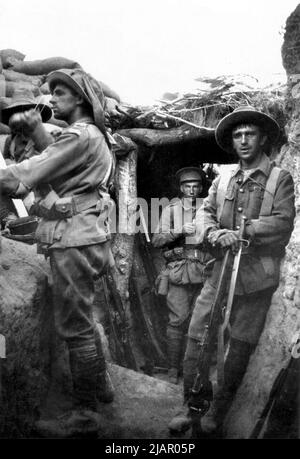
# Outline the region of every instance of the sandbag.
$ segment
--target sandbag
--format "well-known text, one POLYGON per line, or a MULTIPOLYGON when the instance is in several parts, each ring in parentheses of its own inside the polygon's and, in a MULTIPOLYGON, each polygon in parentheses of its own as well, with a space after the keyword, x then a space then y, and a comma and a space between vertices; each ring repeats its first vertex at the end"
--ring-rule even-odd
POLYGON ((8 68, 10 64, 10 59, 14 59, 16 61, 23 61, 25 57, 26 56, 22 53, 16 50, 12 49, 3 49, 5 50, 0 50, 0 56, 2 61, 2 65, 4 69, 8 68))
POLYGON ((81 68, 81 66, 76 62, 63 57, 52 57, 41 60, 27 61, 20 62, 14 59, 9 59, 10 67, 13 71, 24 73, 28 75, 42 75, 47 74, 55 70, 58 70, 64 68, 72 69, 75 68, 81 68))
POLYGON ((46 78, 46 76, 42 75, 29 75, 22 73, 9 69, 4 69, 3 72, 2 72, 7 82, 8 81, 12 81, 16 82, 23 81, 29 82, 35 86, 41 86, 44 82, 46 78))
POLYGON ((24 81, 15 82, 11 81, 6 81, 5 88, 5 93, 6 97, 11 97, 16 90, 17 89, 25 89, 31 91, 35 97, 40 95, 41 93, 39 87, 32 84, 28 82, 24 81))

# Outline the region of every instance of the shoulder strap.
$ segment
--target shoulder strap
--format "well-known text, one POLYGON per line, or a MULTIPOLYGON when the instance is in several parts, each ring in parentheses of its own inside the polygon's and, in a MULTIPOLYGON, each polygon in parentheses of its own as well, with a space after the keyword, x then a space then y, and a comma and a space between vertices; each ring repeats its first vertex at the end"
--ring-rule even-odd
POLYGON ((236 163, 232 168, 229 168, 224 171, 220 176, 220 180, 218 184, 216 199, 217 209, 217 218, 219 222, 223 211, 224 203, 227 190, 230 180, 232 177, 237 167, 236 163))
POLYGON ((277 185, 278 180, 281 170, 281 168, 274 166, 271 171, 266 183, 266 185, 263 199, 260 212, 260 216, 269 216, 271 215, 274 199, 274 197, 277 185))

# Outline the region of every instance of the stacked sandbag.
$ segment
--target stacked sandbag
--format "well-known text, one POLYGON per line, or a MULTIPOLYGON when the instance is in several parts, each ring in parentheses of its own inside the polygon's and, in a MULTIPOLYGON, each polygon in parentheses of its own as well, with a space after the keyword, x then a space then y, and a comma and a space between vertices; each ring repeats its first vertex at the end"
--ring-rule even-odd
POLYGON ((36 75, 34 76, 12 70, 13 69, 4 69, 3 68, 2 73, 4 76, 6 81, 17 82, 22 81, 30 83, 34 85, 35 86, 39 87, 43 84, 45 80, 45 76, 43 75, 36 75))
POLYGON ((12 68, 13 64, 22 63, 25 57, 23 53, 13 49, 5 49, 0 51, 0 61, 1 77, 0 94, 1 98, 5 97, 10 98, 15 91, 15 90, 20 88, 29 90, 36 96, 42 93, 39 88, 45 81, 45 75, 36 76, 32 77, 25 73, 15 72, 12 68))
POLYGON ((10 59, 8 62, 8 68, 16 72, 23 73, 27 75, 46 75, 53 71, 58 70, 62 68, 74 69, 75 68, 81 68, 81 66, 76 62, 63 57, 51 57, 46 59, 30 61, 22 61, 15 59, 10 59))
MULTIPOLYGON (((10 105, 10 99, 17 89, 22 89, 30 91, 39 101, 51 94, 46 80, 49 73, 56 70, 63 69, 72 69, 81 68, 79 63, 64 57, 52 57, 30 61, 25 61, 25 54, 19 51, 11 49, 0 50, 0 110, 5 106, 10 105)), ((120 102, 120 98, 118 94, 103 82, 99 81, 101 85, 105 97, 108 98, 107 109, 108 114, 113 108, 120 102)), ((0 118, 0 135, 9 133, 9 128, 1 123, 0 118)), ((49 122, 61 127, 65 127, 66 123, 51 118, 49 122)))
POLYGON ((11 59, 18 61, 23 61, 25 57, 26 56, 22 53, 16 50, 12 49, 3 49, 5 50, 0 50, 0 56, 3 68, 8 68, 10 64, 9 63, 11 59))
POLYGON ((45 83, 47 75, 51 72, 63 68, 71 69, 76 68, 81 68, 80 64, 72 60, 62 57, 52 57, 44 59, 29 61, 24 60, 25 55, 17 50, 9 49, 0 50, 0 56, 1 64, 0 66, 2 78, 4 77, 5 81, 5 95, 3 89, 1 96, 11 97, 16 88, 28 89, 36 96, 42 94, 41 87, 45 83))

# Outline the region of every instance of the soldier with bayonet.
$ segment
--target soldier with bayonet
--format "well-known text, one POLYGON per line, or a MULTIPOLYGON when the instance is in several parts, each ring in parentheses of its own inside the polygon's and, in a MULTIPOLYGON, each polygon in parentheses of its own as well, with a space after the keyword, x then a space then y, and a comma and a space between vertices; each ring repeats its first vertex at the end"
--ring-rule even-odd
POLYGON ((169 310, 169 319, 167 327, 168 359, 169 368, 168 373, 170 382, 177 384, 179 371, 185 344, 185 338, 194 302, 203 285, 206 264, 211 258, 193 238, 195 234, 195 218, 197 209, 201 206, 204 199, 200 197, 206 180, 205 174, 199 167, 187 167, 181 169, 175 174, 181 195, 173 200, 170 205, 166 206, 163 210, 159 225, 154 234, 152 240, 154 247, 162 248, 166 264, 156 281, 158 293, 166 296, 167 305, 169 310))
MULTIPOLYGON (((215 395, 209 410, 202 410, 201 431, 208 434, 221 432, 222 423, 245 373, 250 357, 256 346, 263 329, 273 293, 278 288, 280 261, 283 256, 292 231, 295 214, 293 180, 289 172, 276 166, 268 157, 271 144, 277 141, 279 134, 279 126, 272 117, 249 106, 242 106, 223 118, 219 123, 215 132, 217 144, 229 154, 235 153, 240 163, 232 170, 217 177, 212 184, 208 196, 197 213, 196 222, 199 241, 203 240, 210 244, 212 251, 219 251, 211 276, 207 279, 195 306, 188 331, 188 341, 184 361, 184 404, 178 415, 173 418, 169 426, 171 431, 183 431, 188 429, 194 421, 193 410, 197 404, 194 399, 191 405, 191 400, 195 394, 195 377, 202 378, 198 373, 198 367, 205 368, 198 360, 199 350, 203 345, 203 337, 208 336, 204 324, 211 323, 211 308, 216 306, 215 297, 220 285, 220 276, 227 276, 227 287, 223 295, 225 304, 229 294, 233 295, 232 304, 226 304, 231 309, 227 327, 228 341, 228 349, 226 361, 219 361, 218 369, 224 367, 224 382, 215 395), (222 270, 225 254, 233 253, 235 262, 242 243, 243 247, 239 265, 235 267, 238 271, 236 282, 232 283, 234 277, 231 263, 231 276, 228 277, 228 269, 222 270), (245 229, 241 235, 242 224, 245 229)), ((203 408, 205 404, 197 403, 203 408)))

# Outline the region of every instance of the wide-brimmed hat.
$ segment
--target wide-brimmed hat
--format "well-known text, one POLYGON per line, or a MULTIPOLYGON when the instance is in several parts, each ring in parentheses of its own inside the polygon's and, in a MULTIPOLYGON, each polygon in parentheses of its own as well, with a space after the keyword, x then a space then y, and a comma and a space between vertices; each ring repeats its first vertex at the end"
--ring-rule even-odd
POLYGON ((20 88, 15 90, 11 99, 10 103, 2 109, 1 114, 1 119, 2 123, 8 125, 10 118, 13 114, 26 111, 32 109, 37 109, 40 111, 43 122, 47 122, 52 116, 52 111, 50 105, 44 103, 40 103, 42 99, 38 98, 36 99, 31 91, 27 89, 20 88))
POLYGON ((215 137, 218 144, 222 149, 230 153, 233 153, 232 142, 232 131, 234 127, 240 124, 252 124, 260 126, 267 137, 270 143, 274 144, 278 140, 280 129, 278 124, 275 119, 251 106, 240 106, 231 113, 225 116, 218 124, 215 131, 215 137))
POLYGON ((47 80, 51 93, 53 93, 55 86, 59 83, 63 83, 74 90, 77 94, 81 95, 88 104, 92 105, 91 101, 89 97, 84 88, 84 83, 83 79, 84 73, 81 69, 61 69, 52 72, 47 76, 47 80))
POLYGON ((179 185, 185 182, 195 181, 199 181, 202 182, 206 180, 206 176, 205 172, 201 169, 197 167, 184 167, 186 168, 182 168, 176 172, 176 178, 179 184, 179 185))
POLYGON ((53 94, 56 84, 62 83, 72 89, 83 98, 84 101, 88 103, 92 110, 95 123, 103 134, 109 147, 111 145, 107 135, 105 124, 104 107, 105 109, 105 98, 100 83, 94 78, 83 70, 78 68, 76 69, 62 69, 51 72, 47 77, 47 80, 51 94, 53 94))

